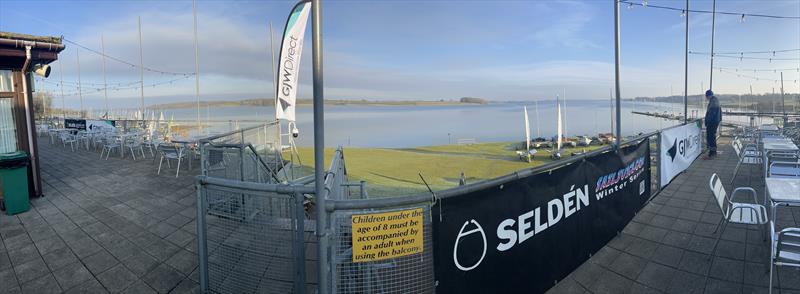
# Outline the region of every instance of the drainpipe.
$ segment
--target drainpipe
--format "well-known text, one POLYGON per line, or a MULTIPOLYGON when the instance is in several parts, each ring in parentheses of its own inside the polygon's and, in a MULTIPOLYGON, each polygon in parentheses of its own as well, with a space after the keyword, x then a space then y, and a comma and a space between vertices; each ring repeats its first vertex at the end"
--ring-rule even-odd
POLYGON ((31 100, 28 94, 28 69, 31 58, 31 45, 25 45, 26 53, 26 59, 21 70, 22 76, 22 85, 23 99, 25 108, 24 110, 26 119, 28 134, 28 141, 30 152, 30 157, 32 168, 32 172, 34 183, 34 194, 37 194, 39 187, 37 186, 38 180, 38 176, 36 172, 39 163, 36 160, 35 147, 33 141, 33 137, 34 127, 31 123, 31 100))

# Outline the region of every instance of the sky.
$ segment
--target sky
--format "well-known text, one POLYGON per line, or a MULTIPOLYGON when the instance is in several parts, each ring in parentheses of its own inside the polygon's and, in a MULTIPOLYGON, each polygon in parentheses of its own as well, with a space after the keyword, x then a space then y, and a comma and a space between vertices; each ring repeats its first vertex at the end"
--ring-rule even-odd
MULTIPOLYGON (((499 101, 554 99, 557 94, 573 99, 607 99, 614 84, 614 23, 612 1, 339 1, 322 1, 325 99, 414 100, 456 99, 467 96, 499 101)), ((140 63, 137 18, 141 18, 143 65, 156 70, 186 73, 195 72, 192 24, 192 1, 26 1, 0 0, 0 31, 59 36, 99 52, 103 36, 106 55, 136 64, 140 63)), ((273 97, 269 25, 273 24, 275 51, 293 1, 197 1, 201 100, 224 100, 273 97)), ((684 84, 684 49, 685 19, 680 12, 621 4, 621 92, 623 97, 682 95, 684 84)), ((717 15, 714 52, 766 51, 800 48, 800 19, 771 19, 717 15)), ((76 94, 79 57, 85 104, 97 107, 103 104, 103 80, 102 57, 68 42, 48 79, 35 85, 38 91, 52 91, 60 103, 59 74, 63 72, 65 105, 74 108, 80 103, 76 94)), ((194 100, 194 77, 144 72, 144 95, 146 104, 194 100)), ((107 58, 105 74, 110 85, 108 95, 111 105, 135 107, 139 100, 139 69, 107 58)), ((800 93, 800 50, 775 55, 793 60, 740 60, 733 58, 715 58, 715 66, 742 69, 795 69, 784 71, 785 91, 800 93)), ((717 1, 717 11, 800 16, 800 0, 766 0, 762 1, 717 1)), ((712 86, 717 93, 749 93, 751 84, 755 93, 780 91, 779 83, 751 79, 715 69, 712 86)), ((709 53, 711 44, 711 14, 689 14, 689 50, 709 53)), ((709 86, 710 56, 689 55, 688 94, 699 94, 709 86)), ((301 66, 299 98, 312 97, 310 21, 301 66)), ((685 1, 648 0, 648 4, 683 8, 685 1)), ((746 75, 775 80, 780 77, 778 72, 751 72, 746 75)), ((711 1, 691 1, 690 9, 711 10, 711 1)))

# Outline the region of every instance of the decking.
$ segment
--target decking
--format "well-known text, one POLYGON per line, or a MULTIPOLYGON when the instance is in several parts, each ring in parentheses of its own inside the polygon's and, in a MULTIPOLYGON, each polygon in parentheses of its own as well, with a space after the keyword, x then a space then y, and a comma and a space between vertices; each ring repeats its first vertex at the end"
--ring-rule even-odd
MULTIPOLYGON (((709 179, 714 172, 720 175, 729 194, 735 187, 729 184, 737 158, 731 146, 724 141, 720 146, 721 153, 718 158, 711 160, 698 159, 686 172, 675 178, 671 184, 642 209, 620 234, 565 279, 552 288, 548 293, 674 293, 678 294, 705 293, 767 293, 769 282, 769 245, 758 228, 730 224, 722 235, 716 250, 712 252, 715 238, 721 233, 714 230, 721 219, 721 214, 709 187, 709 179)), ((775 277, 776 286, 772 293, 800 293, 800 270, 784 266, 775 277)), ((759 201, 763 201, 764 189, 761 169, 744 165, 735 182, 736 186, 751 186, 757 190, 759 201)), ((780 227, 797 226, 800 219, 800 208, 779 208, 776 224, 780 227)))

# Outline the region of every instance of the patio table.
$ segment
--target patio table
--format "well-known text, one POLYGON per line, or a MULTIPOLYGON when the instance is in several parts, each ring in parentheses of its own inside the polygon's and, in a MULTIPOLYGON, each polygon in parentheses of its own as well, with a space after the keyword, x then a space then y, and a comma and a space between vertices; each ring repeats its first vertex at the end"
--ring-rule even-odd
POLYGON ((765 184, 767 193, 772 204, 771 207, 771 216, 773 220, 775 219, 776 207, 780 205, 787 206, 800 206, 800 178, 791 179, 787 178, 765 178, 765 184))
POLYGON ((120 138, 121 145, 120 150, 120 158, 124 158, 125 148, 125 144, 130 137, 132 137, 140 135, 140 133, 138 132, 132 132, 128 133, 122 133, 111 135, 114 137, 120 138))
POLYGON ((759 131, 776 131, 780 129, 775 125, 773 124, 762 124, 764 125, 760 125, 758 128, 759 131))

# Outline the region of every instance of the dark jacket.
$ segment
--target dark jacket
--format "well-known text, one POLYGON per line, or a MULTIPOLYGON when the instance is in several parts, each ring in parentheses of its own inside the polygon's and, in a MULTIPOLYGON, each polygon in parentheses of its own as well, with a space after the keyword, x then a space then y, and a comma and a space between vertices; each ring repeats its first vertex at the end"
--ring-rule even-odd
POLYGON ((722 119, 722 112, 720 104, 718 99, 716 96, 712 96, 709 100, 707 110, 705 116, 705 126, 718 126, 722 119))

